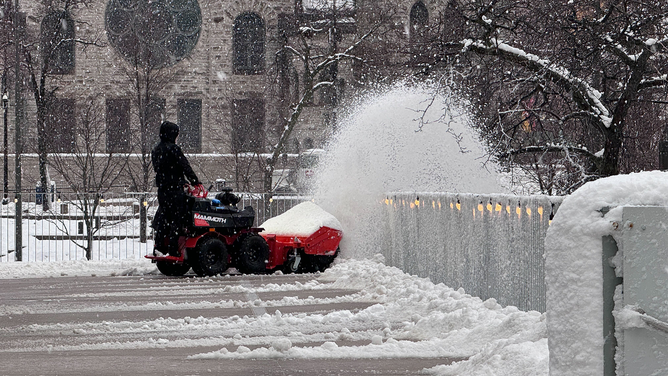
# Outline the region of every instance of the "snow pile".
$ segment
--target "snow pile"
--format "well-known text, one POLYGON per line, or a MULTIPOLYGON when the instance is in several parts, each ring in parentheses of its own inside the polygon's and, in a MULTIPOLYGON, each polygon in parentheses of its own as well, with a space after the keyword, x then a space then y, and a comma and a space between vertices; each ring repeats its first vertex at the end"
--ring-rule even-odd
POLYGON ((261 233, 280 235, 309 236, 322 227, 329 227, 338 230, 342 229, 340 222, 333 216, 311 201, 306 201, 295 206, 284 213, 275 217, 269 219, 259 226, 265 230, 261 233))
POLYGON ((563 201, 548 231, 545 242, 546 255, 547 306, 550 358, 550 374, 557 375, 589 376, 603 374, 602 281, 602 236, 615 234, 612 223, 621 221, 622 207, 626 205, 668 206, 668 173, 653 171, 611 177, 588 183, 563 201), (604 216, 601 212, 605 207, 611 210, 604 216))
MULTIPOLYGON (((370 260, 342 260, 321 275, 318 281, 334 289, 359 289, 357 301, 369 301, 378 303, 359 311, 342 311, 317 315, 266 314, 257 318, 263 328, 281 327, 289 336, 252 348, 240 342, 235 350, 223 349, 191 356, 190 359, 261 359, 284 358, 332 359, 351 358, 430 358, 437 357, 466 359, 447 366, 439 366, 426 371, 431 375, 489 375, 491 371, 498 376, 548 375, 548 363, 545 315, 537 312, 523 312, 514 307, 502 308, 493 298, 486 301, 466 294, 462 289, 454 290, 442 284, 435 285, 428 280, 405 274, 401 270, 370 260), (315 346, 300 346, 299 336, 291 337, 296 332, 308 333, 311 326, 330 325, 336 331, 324 336, 322 344, 315 346), (353 330, 361 323, 378 328, 367 333, 353 330), (341 344, 337 341, 345 341, 351 344, 341 344)), ((249 318, 244 318, 251 327, 257 325, 249 318)))
POLYGON ((117 259, 115 260, 94 261, 80 260, 45 262, 20 262, 0 263, 0 279, 27 278, 60 277, 63 276, 123 276, 138 275, 159 274, 155 265, 146 259, 117 259))

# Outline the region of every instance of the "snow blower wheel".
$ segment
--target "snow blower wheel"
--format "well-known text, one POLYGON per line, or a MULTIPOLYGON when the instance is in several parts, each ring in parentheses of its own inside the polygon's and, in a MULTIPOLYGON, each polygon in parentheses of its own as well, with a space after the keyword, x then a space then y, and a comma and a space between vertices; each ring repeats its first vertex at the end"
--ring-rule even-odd
POLYGON ((198 242, 197 246, 189 257, 189 259, 192 263, 193 271, 199 276, 211 276, 220 274, 227 270, 228 266, 228 254, 226 245, 219 239, 215 238, 203 238, 198 242))
POLYGON ((257 274, 266 273, 267 269, 267 264, 270 253, 269 247, 265 239, 261 236, 255 233, 249 233, 241 236, 237 241, 238 246, 236 260, 236 266, 239 271, 244 274, 257 274))

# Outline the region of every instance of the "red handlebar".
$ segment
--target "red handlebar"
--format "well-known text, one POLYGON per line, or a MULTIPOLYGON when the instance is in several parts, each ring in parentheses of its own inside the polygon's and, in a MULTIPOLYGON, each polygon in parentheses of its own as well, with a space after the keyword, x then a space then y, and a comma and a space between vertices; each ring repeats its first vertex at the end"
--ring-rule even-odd
POLYGON ((209 192, 206 190, 202 184, 199 184, 195 186, 189 185, 187 185, 187 193, 192 196, 198 198, 205 198, 207 197, 209 192))

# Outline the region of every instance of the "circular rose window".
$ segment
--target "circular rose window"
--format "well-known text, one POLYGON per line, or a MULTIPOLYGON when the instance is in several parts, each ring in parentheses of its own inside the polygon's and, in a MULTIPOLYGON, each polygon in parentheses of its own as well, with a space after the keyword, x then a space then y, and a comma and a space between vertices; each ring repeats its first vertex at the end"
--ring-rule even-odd
POLYGON ((132 65, 136 62, 144 66, 152 68, 160 68, 173 65, 189 55, 196 45, 200 34, 202 17, 200 8, 197 0, 110 0, 107 6, 105 14, 105 28, 110 42, 132 65))

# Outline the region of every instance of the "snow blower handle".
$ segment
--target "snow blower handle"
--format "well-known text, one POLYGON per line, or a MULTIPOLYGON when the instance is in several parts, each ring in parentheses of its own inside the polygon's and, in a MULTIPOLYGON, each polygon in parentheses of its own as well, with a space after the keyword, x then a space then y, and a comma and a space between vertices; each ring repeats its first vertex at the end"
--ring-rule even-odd
POLYGON ((209 192, 204 187, 201 183, 194 186, 190 185, 189 184, 187 190, 189 195, 190 195, 197 198, 205 198, 207 197, 209 192))

